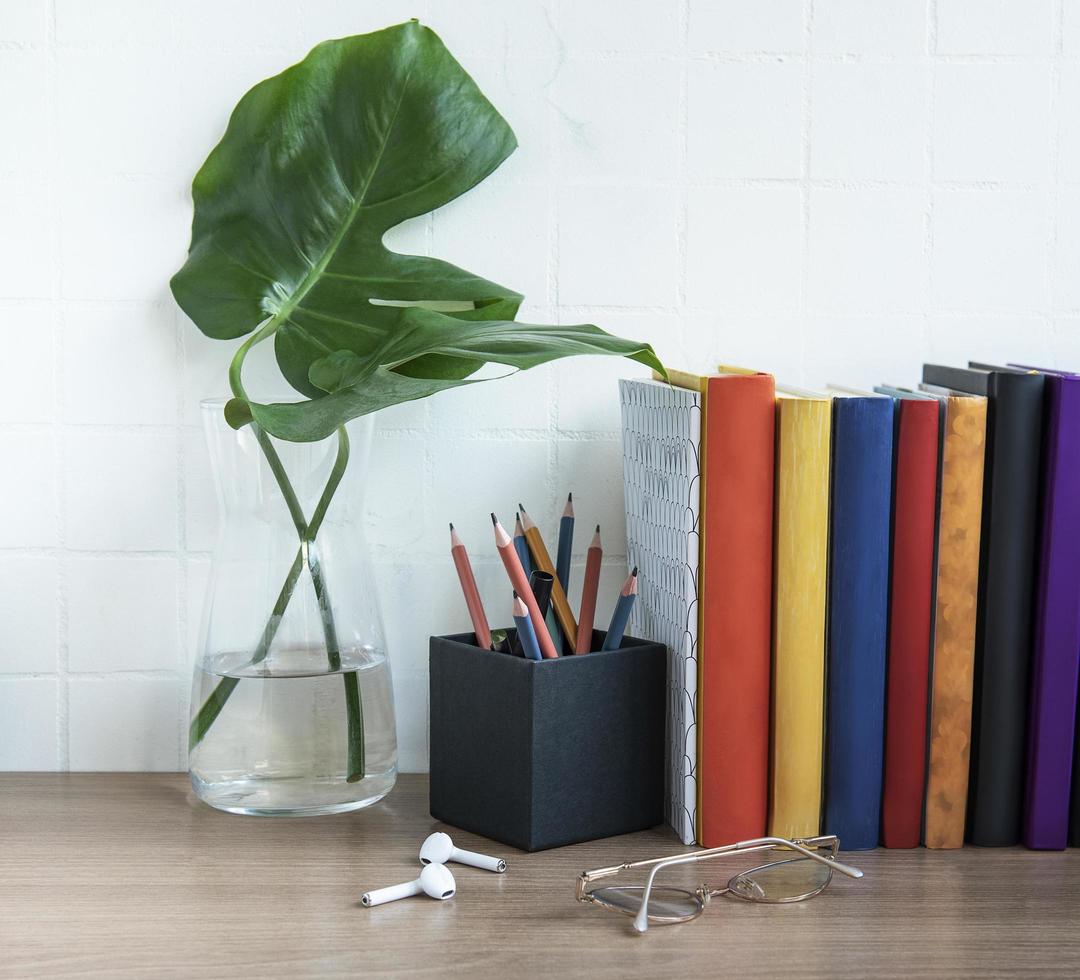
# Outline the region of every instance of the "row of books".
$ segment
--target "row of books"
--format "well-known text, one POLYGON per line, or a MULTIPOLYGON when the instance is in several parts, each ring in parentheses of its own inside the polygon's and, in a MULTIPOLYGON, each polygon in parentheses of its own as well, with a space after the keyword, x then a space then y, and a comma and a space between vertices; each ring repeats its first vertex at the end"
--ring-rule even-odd
POLYGON ((1080 644, 1080 376, 1016 366, 970 365, 967 369, 925 364, 919 388, 801 390, 777 385, 769 374, 723 366, 711 377, 671 371, 670 380, 621 380, 628 560, 639 567, 639 599, 629 626, 634 634, 669 646, 668 820, 684 842, 715 846, 768 834, 790 838, 835 832, 845 848, 1016 844, 1052 849, 1080 843, 1080 792, 1072 779, 1080 644))

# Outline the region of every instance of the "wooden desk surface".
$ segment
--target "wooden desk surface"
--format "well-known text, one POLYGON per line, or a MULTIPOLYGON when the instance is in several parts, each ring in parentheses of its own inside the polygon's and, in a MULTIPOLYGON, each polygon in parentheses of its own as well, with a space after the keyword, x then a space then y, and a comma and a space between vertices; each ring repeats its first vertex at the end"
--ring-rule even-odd
MULTIPOLYGON (((341 816, 299 819, 259 819, 222 814, 194 801, 185 775, 167 774, 0 774, 0 976, 436 976, 456 972, 469 977, 522 978, 530 975, 800 977, 1076 976, 1080 971, 1080 851, 1041 853, 1010 849, 947 852, 878 850, 849 856, 867 875, 861 882, 838 878, 823 895, 806 903, 773 909, 716 898, 698 921, 634 935, 628 919, 574 901, 575 878, 582 870, 681 850, 671 837, 659 830, 529 855, 450 829, 458 845, 504 856, 510 865, 504 876, 453 865, 459 894, 444 904, 420 897, 369 910, 358 904, 362 891, 414 877, 420 841, 440 825, 427 814, 427 777, 405 775, 389 798, 371 810, 341 816)), ((728 876, 727 865, 707 876, 715 882, 728 876)))

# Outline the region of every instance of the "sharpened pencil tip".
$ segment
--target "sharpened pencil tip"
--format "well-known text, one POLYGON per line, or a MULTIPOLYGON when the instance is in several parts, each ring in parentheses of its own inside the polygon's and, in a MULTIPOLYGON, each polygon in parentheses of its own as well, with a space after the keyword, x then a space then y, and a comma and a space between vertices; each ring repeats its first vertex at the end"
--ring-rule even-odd
POLYGON ((638 574, 638 567, 636 566, 635 565, 631 573, 631 577, 636 577, 638 574))
POLYGON ((498 524, 498 520, 495 513, 491 511, 491 518, 493 526, 495 526, 498 524))
POLYGON ((595 533, 599 533, 600 531, 600 526, 601 525, 597 524, 595 529, 595 533))
POLYGON ((516 599, 518 598, 518 594, 516 590, 513 590, 513 598, 516 599))
POLYGON ((568 502, 572 502, 573 499, 572 492, 568 492, 568 502))
POLYGON ((451 532, 454 530, 454 526, 452 522, 449 523, 449 528, 451 532))
POLYGON ((527 513, 523 505, 519 502, 518 505, 519 510, 522 514, 527 513))

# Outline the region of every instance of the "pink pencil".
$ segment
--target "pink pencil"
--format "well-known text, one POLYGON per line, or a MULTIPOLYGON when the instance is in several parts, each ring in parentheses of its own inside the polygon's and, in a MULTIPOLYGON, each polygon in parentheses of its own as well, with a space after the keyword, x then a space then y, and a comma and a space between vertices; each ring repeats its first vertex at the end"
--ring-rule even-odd
POLYGON ((452 523, 450 527, 451 539, 451 554, 456 567, 478 644, 481 648, 491 650, 492 641, 489 627, 466 550, 452 523))
POLYGON ((510 537, 498 521, 496 515, 492 512, 491 517, 494 528, 497 549, 505 567, 513 588, 526 604, 543 658, 552 659, 558 656, 549 633, 510 537))
POLYGON ((591 649, 593 628, 600 570, 602 561, 602 550, 599 523, 588 548, 575 650, 576 654, 588 653, 591 649))

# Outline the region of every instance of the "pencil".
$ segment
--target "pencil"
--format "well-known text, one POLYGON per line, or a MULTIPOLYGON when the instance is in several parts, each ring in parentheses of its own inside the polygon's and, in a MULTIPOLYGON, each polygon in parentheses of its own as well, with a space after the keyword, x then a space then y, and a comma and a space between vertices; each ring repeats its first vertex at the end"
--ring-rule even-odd
POLYGON ((607 631, 601 650, 606 651, 617 649, 622 643, 626 626, 638 591, 637 574, 638 570, 636 566, 624 583, 607 631))
POLYGON ((515 529, 513 537, 513 543, 526 576, 531 576, 533 568, 527 543, 522 526, 520 514, 516 514, 515 521, 515 529))
POLYGON ((492 646, 492 639, 489 627, 466 550, 452 523, 450 525, 451 543, 451 553, 458 575, 477 641, 477 645, 484 649, 490 650, 492 646))
POLYGON ((564 593, 568 593, 575 518, 571 491, 568 496, 560 521, 557 545, 556 565, 557 576, 564 593))
MULTIPOLYGON (((557 624, 552 622, 549 614, 551 587, 554 577, 538 569, 533 571, 529 577, 529 584, 541 615, 548 627, 549 634, 558 629, 557 624)), ((525 655, 520 642, 515 640, 511 650, 514 655, 525 655)))
POLYGON ((516 591, 514 591, 512 615, 517 627, 517 636, 522 648, 525 658, 535 661, 540 661, 542 657, 535 632, 530 618, 528 608, 516 591))
POLYGON ((496 546, 512 585, 527 606, 539 647, 543 656, 550 659, 558 656, 537 604, 509 535, 498 521, 496 515, 492 512, 491 517, 494 528, 496 546))
MULTIPOLYGON (((523 528, 535 566, 553 575, 556 571, 539 530, 529 517, 523 506, 519 504, 523 528)), ((564 635, 570 644, 576 644, 577 634, 577 624, 557 575, 552 588, 552 600, 557 618, 564 635)))
POLYGON ((602 549, 600 535, 600 527, 598 523, 588 550, 583 585, 579 622, 575 652, 581 654, 591 652, 592 638, 599 577, 602 560, 602 549))

